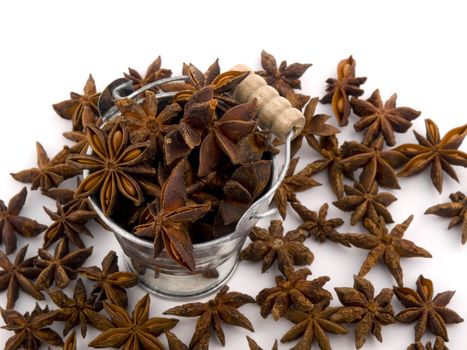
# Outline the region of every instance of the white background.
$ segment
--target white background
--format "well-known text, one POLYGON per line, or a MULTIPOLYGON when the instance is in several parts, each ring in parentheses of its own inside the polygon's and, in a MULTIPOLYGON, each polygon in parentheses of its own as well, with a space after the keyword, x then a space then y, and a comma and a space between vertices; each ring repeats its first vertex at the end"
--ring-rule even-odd
MULTIPOLYGON (((442 133, 467 122, 466 109, 467 54, 465 48, 467 28, 465 12, 460 3, 445 1, 439 3, 390 1, 386 2, 237 1, 233 2, 207 1, 200 2, 110 1, 5 1, 0 3, 0 100, 1 133, 0 138, 0 198, 7 200, 23 186, 11 179, 9 174, 35 165, 35 140, 40 141, 51 156, 60 150, 65 141, 61 135, 71 124, 56 116, 50 104, 66 99, 69 91, 81 91, 89 73, 93 74, 100 90, 129 67, 143 71, 157 55, 162 55, 164 67, 180 73, 182 62, 191 62, 204 71, 217 56, 224 71, 236 63, 244 63, 260 69, 260 53, 263 48, 275 55, 278 61, 314 63, 303 78, 303 93, 313 96, 323 96, 326 77, 334 76, 337 63, 352 53, 357 60, 357 76, 368 76, 364 97, 368 97, 375 88, 380 88, 384 101, 394 92, 398 93, 398 106, 409 106, 422 111, 421 117, 414 122, 414 128, 424 134, 424 118, 431 118, 437 122, 442 133)), ((399 179, 403 190, 393 192, 400 199, 389 207, 396 222, 401 222, 411 214, 416 216, 405 236, 432 253, 433 259, 402 259, 405 284, 412 288, 420 272, 433 280, 437 291, 458 290, 450 306, 467 318, 467 286, 465 274, 467 247, 461 245, 459 227, 447 231, 448 220, 422 214, 429 206, 447 201, 451 192, 466 190, 467 170, 457 167, 460 184, 446 177, 443 194, 438 194, 430 182, 429 172, 407 179, 399 179)), ((309 239, 308 244, 316 256, 311 268, 315 277, 326 274, 331 277, 328 288, 353 285, 353 276, 368 252, 357 248, 347 249, 328 242, 322 246, 309 239)), ((287 321, 262 320, 257 305, 248 305, 240 308, 255 324, 255 335, 243 329, 226 326, 227 349, 247 349, 245 335, 251 335, 266 350, 293 325, 287 321)), ((272 286, 276 268, 261 276, 260 264, 242 263, 229 284, 231 288, 255 296, 263 287, 272 286)), ((383 328, 383 345, 370 337, 365 349, 405 349, 413 340, 413 325, 394 325, 383 328)), ((98 265, 109 249, 119 249, 113 235, 91 225, 95 239, 86 239, 86 245, 94 245, 94 253, 85 265, 98 265)), ((298 195, 305 205, 316 211, 325 202, 335 200, 328 187, 325 173, 315 177, 324 185, 298 195)), ((42 209, 42 204, 53 208, 53 202, 32 192, 22 213, 48 225, 50 221, 42 209)), ((378 266, 367 275, 378 290, 394 285, 392 277, 384 267, 378 266)), ((466 323, 449 327, 450 349, 465 349, 466 323)), ((346 336, 331 336, 332 349, 353 349, 353 327, 351 333, 346 336)), ((183 319, 175 329, 182 341, 189 342, 195 319, 183 319)), ((329 217, 341 216, 347 221, 341 232, 364 232, 361 226, 349 227, 349 216, 331 205, 329 217)), ((155 316, 176 304, 152 297, 151 312, 155 316)), ((33 299, 22 293, 15 307, 22 312, 34 308, 33 299)), ((340 139, 362 140, 351 128, 356 117, 351 117, 350 125, 342 130, 340 139)), ((130 290, 130 309, 145 292, 139 286, 130 290)), ((303 146, 301 166, 317 157, 313 150, 303 146)), ((300 222, 290 209, 285 227, 292 230, 300 222)), ((90 326, 86 340, 78 339, 81 349, 98 333, 90 326)), ((410 130, 406 135, 397 134, 398 143, 415 141, 410 130)), ((30 240, 30 254, 41 245, 41 238, 30 240)), ((2 330, 0 334, 0 349, 9 334, 2 330)), ((329 105, 319 105, 319 112, 331 113, 329 105)), ((0 306, 6 305, 6 291, 0 294, 0 306)), ((213 336, 210 349, 222 349, 213 336)), ((285 350, 295 343, 279 346, 285 350)), ((400 310, 399 302, 394 301, 396 311, 400 310)), ((19 238, 19 248, 27 242, 19 238)), ((434 338, 426 335, 424 341, 434 338)), ((460 149, 467 151, 465 143, 460 149)), ((338 305, 336 296, 333 305, 338 305)))

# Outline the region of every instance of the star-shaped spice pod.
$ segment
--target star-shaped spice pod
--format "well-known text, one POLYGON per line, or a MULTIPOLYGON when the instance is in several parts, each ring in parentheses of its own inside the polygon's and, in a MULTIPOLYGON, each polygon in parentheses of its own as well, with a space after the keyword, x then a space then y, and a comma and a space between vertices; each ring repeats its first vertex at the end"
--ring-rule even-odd
POLYGON ((450 229, 455 226, 461 224, 462 238, 462 244, 465 244, 467 240, 467 197, 461 192, 460 191, 451 194, 449 198, 450 198, 451 202, 444 203, 430 207, 425 212, 425 214, 432 214, 443 217, 448 217, 452 218, 449 224, 448 229, 450 229))
POLYGON ((399 172, 397 176, 410 176, 421 172, 431 165, 431 178, 434 185, 438 192, 441 193, 443 184, 443 171, 447 173, 450 177, 459 182, 459 180, 453 166, 458 166, 467 167, 467 154, 458 149, 462 143, 467 133, 467 124, 453 129, 447 132, 442 139, 437 126, 431 119, 425 119, 426 133, 426 138, 414 130, 415 136, 419 144, 404 144, 395 148, 394 151, 400 152, 410 159, 399 172))
POLYGON ((87 324, 90 324, 100 330, 106 330, 112 328, 113 324, 103 316, 99 314, 95 307, 93 298, 88 299, 85 287, 81 279, 78 279, 74 288, 73 298, 69 297, 59 289, 51 289, 46 292, 52 300, 59 308, 59 313, 56 320, 66 321, 63 333, 64 336, 68 334, 75 326, 79 325, 80 327, 82 337, 85 338, 87 331, 87 324))
POLYGON ((433 345, 432 345, 431 341, 427 342, 425 346, 419 341, 410 345, 407 349, 408 350, 449 350, 444 341, 441 337, 436 337, 435 341, 433 345))
POLYGON ((249 233, 249 237, 252 242, 244 249, 240 252, 240 260, 258 261, 263 260, 262 269, 263 273, 269 269, 273 263, 277 260, 277 264, 280 271, 284 274, 287 269, 291 269, 295 265, 307 265, 311 264, 314 258, 313 254, 303 243, 306 238, 306 233, 301 230, 290 231, 284 237, 284 229, 281 220, 272 220, 268 230, 255 226, 249 233))
POLYGON ((439 336, 445 341, 449 341, 446 326, 447 324, 460 323, 464 320, 454 311, 445 306, 449 303, 455 292, 453 291, 447 291, 437 294, 433 299, 434 290, 432 281, 420 275, 417 280, 416 285, 416 290, 403 287, 394 287, 394 292, 399 301, 407 308, 396 315, 396 319, 400 322, 409 324, 417 321, 415 328, 415 340, 419 341, 428 328, 434 335, 439 336))
MULTIPOLYGON (((132 81, 134 91, 144 86, 157 80, 167 78, 172 75, 172 71, 168 69, 161 68, 162 62, 161 56, 158 56, 148 67, 144 75, 144 76, 134 69, 132 68, 128 68, 128 73, 123 73, 124 77, 132 81)), ((152 90, 157 91, 159 87, 156 87, 152 90)))
POLYGON ((36 141, 37 163, 38 167, 24 170, 17 173, 12 173, 10 174, 14 179, 23 183, 30 183, 32 191, 40 188, 45 191, 58 186, 66 179, 73 177, 81 173, 81 170, 71 165, 66 164, 67 157, 70 153, 70 149, 66 146, 50 160, 46 152, 40 143, 36 141))
POLYGON ((162 314, 186 317, 199 317, 197 322, 195 331, 189 345, 189 349, 208 349, 209 339, 212 327, 222 345, 225 346, 225 335, 222 329, 222 322, 235 326, 247 329, 253 332, 254 330, 250 321, 241 313, 237 309, 245 304, 255 302, 253 298, 248 295, 237 292, 228 292, 230 287, 224 286, 217 294, 214 298, 205 303, 197 302, 184 304, 167 310, 162 314))
POLYGON ((18 297, 20 289, 29 294, 38 300, 43 300, 44 297, 38 288, 34 284, 31 280, 38 276, 41 270, 33 266, 35 257, 32 257, 25 260, 25 256, 28 248, 28 244, 19 250, 15 258, 14 264, 12 263, 6 255, 0 250, 0 267, 3 269, 0 272, 0 291, 7 289, 7 303, 6 308, 9 309, 13 308, 18 297))
POLYGON ((301 339, 292 349, 311 349, 312 344, 316 341, 321 350, 331 350, 330 340, 325 332, 343 335, 348 333, 347 329, 330 319, 333 314, 340 308, 336 307, 329 307, 330 301, 325 300, 306 308, 302 311, 295 308, 291 308, 286 313, 284 317, 296 324, 280 339, 283 344, 297 339, 301 339))
POLYGON ((357 323, 355 330, 355 345, 358 350, 365 344, 366 339, 371 333, 377 338, 379 342, 382 342, 381 327, 395 323, 394 312, 391 303, 393 295, 393 290, 389 288, 384 288, 375 298, 375 291, 373 286, 368 280, 354 275, 354 284, 353 288, 348 288, 344 287, 334 288, 343 307, 331 316, 330 320, 339 323, 357 323))
MULTIPOLYGON (((250 350, 263 350, 251 337, 248 336, 246 337, 247 339, 250 350)), ((271 350, 278 350, 278 344, 276 339, 271 350)))
POLYGON ((63 238, 57 245, 53 256, 47 249, 38 249, 39 258, 34 259, 34 264, 42 270, 36 280, 36 286, 41 289, 47 289, 55 282, 56 286, 62 289, 68 285, 70 281, 77 278, 77 270, 86 260, 92 253, 93 247, 78 249, 70 252, 67 241, 63 238))
POLYGON ((63 339, 53 330, 47 327, 57 320, 58 311, 49 311, 47 306, 42 310, 37 302, 34 309, 31 313, 27 312, 23 315, 13 309, 7 310, 0 308, 1 315, 6 325, 1 328, 16 333, 8 339, 5 344, 5 350, 14 350, 22 348, 30 350, 39 350, 42 344, 46 344, 58 346, 63 346, 63 339))
POLYGON ((27 190, 25 186, 23 189, 11 198, 7 207, 1 199, 0 202, 0 243, 5 243, 5 250, 6 254, 10 254, 16 251, 17 245, 17 240, 16 233, 18 233, 25 237, 30 237, 35 236, 44 231, 47 227, 47 226, 40 224, 36 221, 19 215, 25 203, 27 195, 27 190))
POLYGON ((104 303, 104 307, 110 318, 110 320, 115 326, 106 330, 91 341, 88 345, 94 348, 119 348, 131 350, 145 349, 164 350, 164 345, 156 338, 165 331, 174 327, 179 321, 175 319, 157 317, 149 318, 150 306, 150 298, 148 293, 144 297, 137 302, 131 316, 123 307, 107 302, 104 303))
POLYGON ((303 222, 299 227, 299 229, 306 231, 309 236, 313 236, 317 241, 322 242, 329 240, 350 247, 350 245, 346 240, 346 236, 337 232, 336 228, 343 225, 344 221, 340 218, 326 219, 329 205, 325 203, 321 206, 318 213, 315 212, 307 208, 302 204, 298 202, 292 202, 292 206, 296 213, 299 215, 303 222))
POLYGON ((382 216, 376 223, 369 219, 365 219, 363 225, 369 233, 363 234, 346 234, 348 241, 353 245, 362 249, 369 250, 368 256, 361 266, 358 276, 363 278, 381 259, 387 267, 399 286, 403 286, 403 272, 400 263, 400 258, 421 257, 427 258, 432 256, 429 252, 422 248, 417 246, 411 241, 402 238, 404 234, 413 219, 413 215, 410 215, 402 224, 398 224, 389 232, 382 216))
POLYGON ((362 95, 364 91, 359 86, 366 82, 367 77, 355 77, 356 63, 352 56, 348 58, 340 61, 337 67, 337 79, 333 78, 326 79, 327 86, 326 89, 327 94, 321 99, 321 103, 331 103, 334 115, 336 118, 340 126, 347 126, 351 110, 351 106, 349 100, 349 96, 353 96, 357 97, 362 95))
POLYGON ((102 270, 96 266, 88 267, 82 267, 76 271, 88 279, 96 283, 91 291, 91 295, 96 297, 96 303, 100 305, 100 301, 108 299, 113 304, 119 305, 126 308, 128 302, 125 288, 134 287, 138 282, 138 277, 136 274, 129 272, 120 272, 118 266, 118 257, 115 251, 110 251, 101 262, 102 270))
POLYGON ((70 99, 57 103, 52 106, 57 114, 62 118, 72 121, 73 130, 83 130, 85 127, 82 120, 97 119, 99 115, 99 111, 97 105, 98 100, 101 94, 97 92, 95 82, 91 74, 88 79, 84 87, 84 94, 80 94, 73 92, 70 93, 70 99))
POLYGON ((351 219, 351 225, 355 225, 360 221, 368 218, 374 222, 377 222, 380 215, 386 223, 392 223, 394 222, 390 213, 387 208, 391 204, 398 199, 393 195, 386 192, 378 192, 378 188, 376 182, 374 182, 368 190, 362 185, 358 183, 354 183, 353 187, 344 184, 344 189, 346 196, 341 198, 338 200, 333 202, 333 205, 345 212, 352 212, 351 219))
POLYGON ((256 302, 260 307, 261 317, 266 318, 270 313, 276 321, 284 315, 287 310, 293 306, 300 309, 306 307, 310 307, 314 304, 327 299, 332 299, 331 293, 323 288, 324 284, 331 279, 325 275, 312 280, 306 280, 311 273, 310 269, 303 268, 295 271, 291 269, 287 270, 285 276, 276 276, 276 287, 262 289, 256 297, 256 302))
POLYGON ((301 89, 301 85, 300 78, 312 64, 305 64, 295 63, 288 65, 286 61, 282 61, 278 67, 276 60, 273 55, 269 54, 264 49, 261 54, 261 64, 264 70, 255 72, 266 80, 267 84, 273 87, 278 91, 280 95, 288 99, 292 105, 294 107, 301 110, 311 97, 294 92, 294 89, 301 89))
POLYGON ((379 90, 377 88, 367 100, 358 99, 353 97, 351 100, 352 110, 360 119, 354 125, 354 129, 359 132, 365 129, 364 137, 362 143, 368 146, 382 134, 387 145, 394 146, 396 142, 395 137, 395 132, 401 133, 405 133, 412 125, 411 121, 417 118, 422 113, 408 107, 396 107, 397 94, 393 94, 388 101, 383 105, 379 90))

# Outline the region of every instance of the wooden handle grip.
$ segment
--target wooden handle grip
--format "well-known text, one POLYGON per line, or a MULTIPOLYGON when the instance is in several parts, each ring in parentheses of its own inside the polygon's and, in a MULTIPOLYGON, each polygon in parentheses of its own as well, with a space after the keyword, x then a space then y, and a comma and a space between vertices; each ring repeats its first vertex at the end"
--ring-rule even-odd
POLYGON ((262 77, 256 74, 247 66, 241 64, 233 67, 231 70, 240 71, 248 71, 251 73, 234 89, 234 97, 242 103, 249 102, 256 98, 259 113, 258 120, 261 127, 272 131, 280 139, 285 140, 286 136, 293 130, 296 136, 300 133, 305 123, 305 117, 300 111, 292 106, 288 100, 280 96, 274 88, 268 85, 262 77))

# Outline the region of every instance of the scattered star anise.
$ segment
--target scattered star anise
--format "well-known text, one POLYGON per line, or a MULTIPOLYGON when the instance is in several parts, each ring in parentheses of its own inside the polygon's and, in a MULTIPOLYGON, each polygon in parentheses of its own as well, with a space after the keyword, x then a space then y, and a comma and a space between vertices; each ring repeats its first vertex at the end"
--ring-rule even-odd
POLYGON ((5 250, 6 254, 10 254, 16 251, 17 245, 17 240, 16 233, 18 233, 25 237, 30 237, 35 236, 44 231, 48 226, 43 225, 32 219, 19 215, 25 203, 27 195, 27 190, 25 186, 23 189, 11 198, 7 207, 2 199, 0 202, 0 243, 5 243, 5 250))
POLYGON ((38 167, 24 170, 17 173, 11 173, 11 175, 14 179, 23 183, 31 183, 31 189, 34 190, 40 188, 45 191, 58 186, 66 179, 73 177, 81 173, 81 170, 73 166, 66 164, 67 157, 70 153, 70 149, 66 146, 50 160, 42 145, 36 141, 37 163, 38 167))
POLYGON ((305 307, 309 307, 323 300, 332 299, 331 293, 323 288, 324 284, 329 281, 329 277, 322 276, 312 280, 307 280, 307 276, 311 275, 311 271, 307 268, 303 268, 295 271, 291 269, 286 270, 286 277, 280 276, 276 276, 276 287, 262 289, 256 297, 257 304, 260 305, 260 314, 265 319, 270 313, 276 321, 292 306, 301 309, 305 307))
POLYGON ((62 118, 72 121, 73 130, 84 130, 83 120, 97 119, 99 115, 99 111, 97 105, 100 93, 97 93, 95 82, 91 74, 88 79, 84 87, 84 93, 83 95, 73 92, 70 93, 70 99, 54 104, 53 107, 56 113, 62 118))
POLYGON ((395 323, 394 312, 391 303, 393 295, 393 290, 389 288, 384 288, 375 298, 375 291, 373 286, 368 280, 354 275, 354 284, 353 288, 334 288, 340 301, 344 306, 331 316, 331 320, 338 323, 357 323, 355 330, 355 345, 358 350, 365 344, 366 339, 371 333, 377 338, 379 342, 382 342, 381 327, 395 323))
POLYGON ((168 330, 166 330, 165 333, 169 347, 169 350, 188 350, 188 347, 173 333, 168 330))
POLYGON ((366 129, 362 143, 368 146, 382 134, 387 145, 394 146, 396 142, 395 137, 395 132, 401 133, 405 133, 412 125, 411 121, 417 118, 422 113, 408 107, 396 107, 397 94, 393 94, 387 102, 383 105, 379 90, 377 88, 367 100, 360 99, 352 97, 351 102, 353 112, 360 118, 354 125, 354 129, 359 132, 366 129))
POLYGON ((418 321, 415 327, 415 340, 419 342, 421 338, 425 333, 427 328, 435 335, 441 337, 444 341, 448 341, 448 336, 446 326, 448 324, 463 322, 463 319, 454 311, 445 306, 449 303, 455 292, 453 291, 446 291, 438 294, 433 298, 434 289, 432 281, 420 275, 417 280, 416 285, 416 290, 402 287, 395 287, 394 290, 397 299, 407 308, 396 315, 396 319, 400 322, 409 324, 418 321))
POLYGON ((351 106, 349 100, 349 96, 357 97, 362 95, 364 91, 359 86, 366 82, 367 77, 355 77, 355 73, 356 63, 352 56, 348 58, 340 61, 337 67, 337 79, 333 78, 326 79, 327 86, 326 89, 327 94, 321 99, 320 103, 331 103, 334 114, 340 126, 347 126, 351 110, 351 106))
MULTIPOLYGON (((246 337, 247 339, 250 350, 263 350, 251 337, 248 336, 246 337)), ((276 339, 271 350, 278 350, 278 344, 276 339)))
POLYGON ((277 264, 280 271, 285 274, 286 269, 293 269, 293 265, 307 265, 311 264, 314 258, 313 254, 303 243, 306 238, 306 233, 301 230, 290 231, 284 237, 284 229, 281 220, 272 220, 268 230, 255 226, 249 233, 249 237, 252 242, 244 249, 240 252, 240 259, 245 260, 256 261, 263 260, 262 269, 263 273, 269 269, 275 260, 277 260, 277 264))
POLYGON ((66 339, 63 346, 63 350, 76 350, 77 348, 76 331, 73 330, 69 336, 66 339))
POLYGON ((36 281, 36 286, 41 289, 47 289, 55 282, 56 286, 62 289, 68 285, 70 281, 77 278, 77 270, 86 260, 92 254, 93 246, 85 249, 78 249, 70 252, 67 241, 65 239, 61 239, 55 249, 54 255, 45 249, 39 249, 38 253, 39 258, 35 259, 34 264, 42 270, 36 281))
POLYGON ((390 213, 387 208, 391 204, 398 199, 393 195, 386 192, 378 192, 378 188, 376 182, 374 182, 368 190, 362 185, 359 183, 354 183, 353 187, 344 184, 344 189, 346 196, 341 198, 338 200, 333 202, 333 205, 345 212, 352 212, 351 219, 351 225, 354 225, 366 218, 368 218, 374 222, 378 222, 378 217, 382 217, 386 223, 392 223, 394 222, 390 213))
POLYGON ((299 215, 303 222, 298 228, 307 232, 309 236, 313 236, 318 242, 323 242, 327 239, 340 244, 350 247, 350 244, 346 241, 345 236, 337 232, 336 228, 342 225, 345 222, 340 218, 326 219, 328 210, 328 204, 324 203, 317 213, 307 208, 302 204, 298 202, 292 202, 292 206, 296 213, 299 215))
POLYGON ((96 304, 100 304, 100 301, 108 299, 113 304, 119 305, 126 308, 128 303, 127 296, 125 288, 134 287, 138 282, 138 277, 136 274, 129 272, 120 272, 118 265, 118 257, 115 251, 110 251, 101 262, 102 270, 96 266, 86 267, 81 267, 76 271, 91 281, 96 282, 91 292, 91 296, 96 296, 96 304))
POLYGON ((106 330, 113 327, 111 322, 97 312, 93 304, 93 300, 87 298, 86 290, 81 278, 75 283, 73 298, 69 297, 59 289, 50 289, 46 292, 52 300, 59 308, 59 313, 56 320, 66 321, 63 333, 64 336, 68 334, 75 326, 79 325, 80 327, 82 337, 85 338, 87 331, 87 324, 91 324, 98 329, 102 330, 106 330))
POLYGON ((286 61, 282 61, 278 68, 276 59, 264 50, 261 53, 261 64, 264 70, 262 71, 257 71, 256 74, 260 75, 266 80, 267 84, 273 87, 278 91, 280 95, 288 99, 294 107, 301 110, 311 97, 304 95, 295 92, 294 89, 301 89, 301 85, 300 78, 311 65, 312 64, 305 64, 295 63, 288 65, 286 61))
POLYGON ((241 313, 236 309, 246 304, 255 302, 253 298, 248 295, 237 292, 228 292, 229 286, 224 286, 217 294, 215 298, 203 303, 199 302, 189 303, 183 305, 177 306, 165 311, 163 314, 185 317, 199 317, 196 326, 195 331, 189 345, 189 349, 208 349, 211 327, 215 332, 220 343, 225 347, 225 335, 222 329, 222 322, 235 326, 247 329, 253 332, 254 330, 250 321, 241 313))
POLYGON ((382 260, 396 280, 399 286, 403 286, 403 272, 400 263, 400 258, 421 257, 427 258, 432 256, 429 252, 422 248, 417 246, 411 241, 402 238, 404 234, 413 219, 413 215, 411 215, 401 224, 397 224, 389 233, 384 220, 381 216, 376 223, 368 218, 364 220, 364 226, 369 233, 363 234, 346 234, 348 241, 355 246, 369 251, 367 258, 363 263, 358 274, 359 277, 363 277, 381 260, 382 260))
POLYGON ((450 177, 459 182, 457 175, 453 167, 455 165, 467 167, 467 154, 458 149, 462 143, 467 133, 467 124, 453 129, 447 132, 442 139, 437 126, 431 119, 425 119, 426 133, 426 138, 414 130, 415 136, 419 144, 404 144, 395 148, 394 151, 400 152, 410 159, 399 172, 397 176, 410 176, 419 173, 431 165, 431 178, 434 185, 438 192, 441 193, 443 185, 443 171, 447 173, 450 177))
POLYGON ((440 337, 436 337, 435 342, 433 346, 431 342, 427 342, 425 346, 419 341, 410 345, 407 349, 408 350, 449 350, 449 349, 445 344, 444 340, 440 337))
POLYGON ((44 296, 31 280, 35 278, 39 275, 40 271, 38 268, 34 267, 34 261, 35 257, 32 257, 25 260, 25 256, 28 248, 28 244, 19 250, 15 258, 15 260, 13 264, 6 255, 0 250, 0 267, 3 269, 0 272, 0 291, 7 289, 7 303, 6 308, 9 309, 13 308, 18 297, 20 289, 29 294, 38 300, 43 300, 44 296))
MULTIPOLYGON (((161 68, 162 61, 159 55, 148 67, 145 73, 144 77, 137 71, 132 68, 128 68, 128 73, 123 73, 124 77, 132 81, 134 91, 144 86, 157 80, 167 78, 171 76, 172 74, 171 70, 167 69, 161 68)), ((152 89, 157 92, 158 88, 156 87, 152 89)))
POLYGON ((300 338, 299 342, 295 345, 293 349, 311 349, 312 344, 316 341, 321 350, 331 350, 330 342, 326 332, 343 335, 348 333, 347 329, 330 319, 333 314, 340 308, 336 307, 329 307, 330 300, 324 300, 302 310, 294 308, 289 309, 284 317, 296 324, 280 339, 283 344, 294 340, 300 338))
POLYGON ((449 224, 448 229, 450 229, 455 226, 461 224, 462 244, 465 244, 467 240, 467 198, 462 192, 458 191, 459 192, 453 193, 449 196, 451 202, 444 203, 430 207, 425 212, 425 214, 432 214, 443 217, 448 217, 452 218, 449 224))
POLYGON ((89 169, 91 172, 81 183, 76 191, 76 196, 85 197, 95 193, 99 192, 101 206, 104 214, 109 215, 111 214, 117 200, 118 193, 129 199, 137 205, 142 204, 143 200, 143 194, 140 185, 133 175, 155 175, 155 169, 142 163, 147 143, 139 143, 130 145, 128 131, 124 125, 118 122, 112 128, 108 134, 94 126, 87 126, 87 135, 88 141, 94 153, 91 155, 80 155, 78 154, 70 155, 69 162, 82 169, 89 169))
POLYGON ((166 347, 156 338, 165 331, 174 327, 179 321, 175 319, 157 317, 149 318, 150 306, 150 298, 148 293, 144 297, 137 302, 131 316, 123 307, 107 302, 104 303, 104 307, 114 325, 115 326, 103 332, 91 341, 88 345, 94 348, 119 348, 131 350, 146 349, 162 350, 166 347))

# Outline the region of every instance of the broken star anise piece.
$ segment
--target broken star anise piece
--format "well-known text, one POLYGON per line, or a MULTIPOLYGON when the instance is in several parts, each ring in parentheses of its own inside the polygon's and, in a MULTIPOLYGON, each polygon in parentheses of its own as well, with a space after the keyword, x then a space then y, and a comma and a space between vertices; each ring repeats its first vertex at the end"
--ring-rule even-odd
POLYGON ((70 281, 77 278, 77 270, 86 260, 92 254, 93 246, 85 249, 78 249, 70 252, 67 241, 63 238, 58 244, 55 249, 54 255, 45 249, 39 249, 38 253, 39 258, 35 259, 34 264, 42 270, 36 281, 36 286, 41 289, 47 289, 55 282, 56 286, 62 289, 68 285, 70 281))
POLYGON ((189 349, 200 349, 207 350, 209 345, 209 339, 212 328, 215 332, 220 343, 225 347, 225 335, 222 329, 222 322, 235 326, 244 328, 253 332, 254 330, 250 321, 241 313, 237 309, 245 304, 255 302, 253 298, 248 295, 237 292, 229 292, 229 286, 224 286, 217 294, 214 298, 205 303, 197 302, 177 306, 165 311, 163 314, 185 317, 199 317, 196 326, 195 331, 189 345, 189 349))
POLYGON ((375 181, 368 190, 362 185, 358 183, 354 183, 353 187, 347 185, 343 185, 346 195, 338 200, 333 202, 333 205, 343 211, 352 212, 351 219, 351 225, 354 225, 366 218, 370 218, 373 222, 377 222, 378 217, 382 217, 386 223, 392 223, 394 222, 390 213, 387 208, 391 204, 398 199, 393 195, 386 192, 379 192, 375 181))
POLYGON ((6 254, 10 254, 17 250, 17 240, 16 233, 18 233, 25 237, 30 237, 35 236, 44 231, 48 226, 43 225, 32 219, 19 215, 25 203, 27 195, 27 190, 25 186, 23 189, 11 198, 7 207, 2 199, 0 202, 0 243, 5 243, 5 250, 6 254))
POLYGON ((7 303, 6 308, 9 309, 13 308, 18 297, 20 289, 29 294, 38 300, 43 300, 44 297, 38 288, 34 284, 31 280, 38 276, 41 270, 33 266, 35 257, 32 257, 25 260, 25 256, 28 248, 28 244, 19 250, 15 258, 14 264, 12 263, 6 255, 0 250, 0 266, 2 270, 0 272, 0 291, 7 289, 7 303))
POLYGON ((96 297, 96 304, 100 304, 100 302, 107 299, 113 304, 119 305, 126 308, 128 301, 125 288, 134 287, 138 282, 138 277, 136 274, 129 272, 120 272, 118 265, 118 257, 115 251, 110 251, 104 258, 101 265, 102 269, 96 266, 86 267, 81 267, 76 271, 88 279, 96 283, 91 291, 91 295, 96 297))
POLYGON ((412 125, 411 121, 417 118, 422 113, 408 107, 396 107, 397 94, 393 94, 387 102, 383 105, 379 90, 377 88, 367 100, 364 100, 352 97, 351 102, 353 112, 360 118, 354 125, 354 129, 359 132, 366 129, 362 143, 366 145, 369 145, 382 134, 387 145, 394 146, 396 142, 395 137, 395 132, 401 133, 405 133, 412 125))
POLYGON ((358 350, 365 344, 366 339, 371 333, 377 338, 379 342, 382 342, 381 327, 395 323, 394 312, 391 302, 393 295, 393 290, 389 288, 384 288, 376 297, 373 285, 368 280, 354 275, 354 284, 353 288, 334 288, 343 307, 331 316, 331 320, 338 323, 357 323, 355 330, 355 345, 358 350))
POLYGON ((45 191, 58 186, 66 179, 73 177, 81 173, 81 170, 71 165, 66 164, 67 157, 70 153, 70 149, 66 146, 50 160, 42 145, 38 142, 36 142, 37 163, 38 167, 24 170, 17 173, 12 173, 10 174, 14 179, 23 183, 30 183, 32 191, 40 188, 45 191))
POLYGON ((444 340, 441 337, 437 336, 433 345, 430 341, 426 343, 425 347, 420 341, 419 341, 410 345, 407 349, 408 350, 449 350, 449 349, 445 344, 444 340))
POLYGON ((448 229, 460 224, 461 226, 461 230, 462 244, 465 244, 467 240, 467 197, 461 192, 460 191, 451 194, 449 198, 450 198, 451 202, 444 203, 430 207, 425 212, 425 214, 432 214, 443 217, 447 217, 452 218, 449 224, 448 229))
POLYGON ((401 224, 397 224, 389 233, 384 219, 380 216, 378 221, 374 222, 368 218, 364 220, 364 226, 369 233, 363 234, 346 234, 348 241, 353 245, 359 248, 369 250, 368 256, 363 263, 358 274, 359 277, 364 277, 381 259, 387 267, 399 286, 403 286, 403 273, 400 262, 400 258, 423 257, 428 258, 432 255, 423 248, 417 246, 411 241, 402 238, 404 234, 413 219, 413 215, 411 215, 401 224))
POLYGON ((271 267, 275 260, 277 260, 277 264, 280 271, 285 274, 286 269, 293 269, 293 265, 307 265, 311 264, 314 258, 313 254, 303 243, 306 238, 306 233, 301 230, 290 231, 284 237, 284 229, 281 220, 272 220, 268 230, 255 226, 249 233, 249 237, 252 242, 244 249, 240 252, 240 260, 256 261, 263 260, 262 269, 263 273, 271 267))
POLYGON ((58 346, 63 346, 63 339, 55 331, 47 327, 57 320, 58 310, 49 311, 47 305, 43 310, 37 302, 34 309, 31 313, 27 312, 23 315, 15 310, 5 310, 0 308, 1 315, 6 325, 1 328, 16 333, 8 339, 5 344, 5 350, 14 350, 23 348, 30 350, 39 350, 42 344, 46 344, 58 346))
POLYGON ((338 122, 339 126, 347 126, 351 110, 351 104, 350 106, 349 96, 357 97, 362 95, 364 91, 359 86, 366 82, 366 77, 355 77, 355 73, 356 63, 352 56, 348 58, 340 61, 337 67, 337 79, 333 78, 326 79, 327 86, 326 89, 327 94, 321 99, 320 103, 331 103, 334 114, 338 122))
POLYGON ((276 287, 262 289, 256 297, 256 302, 260 307, 260 314, 265 319, 270 313, 276 321, 292 306, 300 309, 309 307, 323 300, 332 299, 331 293, 322 287, 331 279, 325 275, 312 280, 307 280, 307 278, 312 272, 307 268, 303 268, 295 271, 291 269, 286 270, 285 277, 281 276, 276 276, 276 287))
POLYGON ((431 178, 434 185, 438 192, 441 193, 443 185, 443 171, 456 181, 460 182, 452 165, 457 166, 467 167, 467 153, 458 150, 467 134, 467 124, 453 129, 447 132, 442 139, 437 126, 431 119, 425 119, 426 132, 426 138, 414 131, 415 136, 419 144, 404 144, 395 148, 394 151, 400 152, 410 159, 397 174, 399 176, 410 176, 421 172, 431 165, 431 178))
MULTIPOLYGON (((251 337, 248 336, 246 337, 247 339, 250 350, 263 350, 251 337)), ((271 350, 278 350, 278 344, 276 339, 271 350)))
POLYGON ((402 287, 395 287, 394 292, 399 301, 407 308, 396 315, 396 319, 400 322, 409 324, 418 321, 415 327, 415 340, 419 341, 428 328, 434 335, 439 336, 445 341, 449 341, 446 326, 447 324, 460 323, 464 320, 454 311, 445 306, 449 303, 455 292, 453 291, 446 291, 438 294, 433 298, 434 289, 432 281, 420 275, 417 280, 416 285, 416 290, 402 287))
MULTIPOLYGON (((132 81, 134 91, 144 86, 157 80, 167 78, 171 76, 172 74, 171 70, 167 69, 161 68, 162 61, 159 55, 148 67, 145 73, 144 77, 136 70, 132 68, 128 68, 128 73, 123 73, 124 77, 132 81)), ((156 86, 155 88, 151 88, 155 91, 159 90, 156 86)))
POLYGON ((107 302, 104 303, 104 307, 110 318, 114 326, 104 331, 90 342, 88 345, 94 348, 120 348, 130 350, 146 349, 161 350, 166 349, 157 337, 165 331, 171 329, 178 323, 177 319, 157 317, 149 318, 151 297, 147 294, 137 302, 131 316, 123 307, 107 302))

